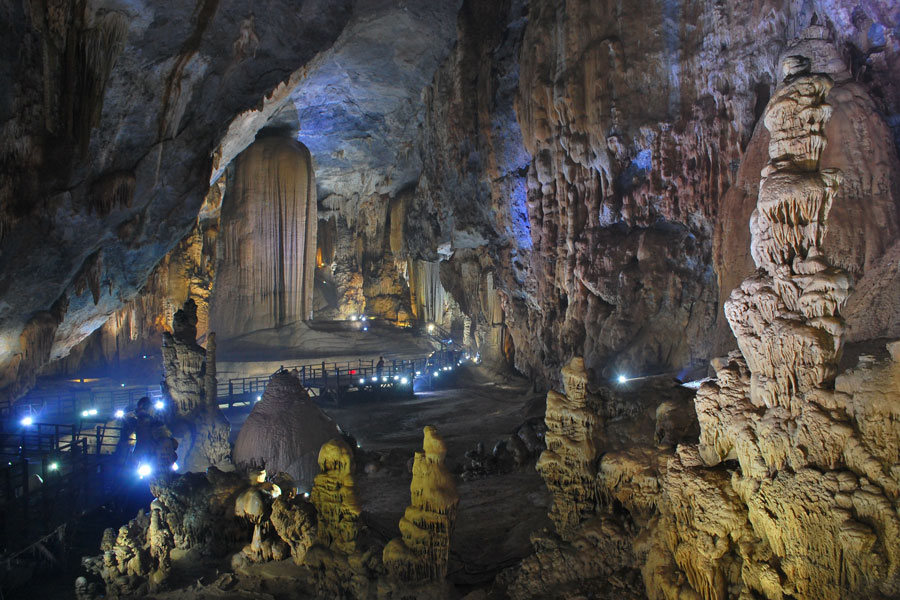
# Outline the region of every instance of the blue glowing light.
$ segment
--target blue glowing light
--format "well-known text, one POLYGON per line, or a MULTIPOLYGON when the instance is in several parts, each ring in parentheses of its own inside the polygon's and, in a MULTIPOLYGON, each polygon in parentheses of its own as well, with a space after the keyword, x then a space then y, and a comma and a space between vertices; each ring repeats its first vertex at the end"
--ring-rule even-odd
POLYGON ((510 213, 512 224, 513 233, 520 248, 530 249, 533 245, 531 234, 531 225, 527 208, 527 198, 526 179, 523 177, 517 181, 510 200, 510 213))

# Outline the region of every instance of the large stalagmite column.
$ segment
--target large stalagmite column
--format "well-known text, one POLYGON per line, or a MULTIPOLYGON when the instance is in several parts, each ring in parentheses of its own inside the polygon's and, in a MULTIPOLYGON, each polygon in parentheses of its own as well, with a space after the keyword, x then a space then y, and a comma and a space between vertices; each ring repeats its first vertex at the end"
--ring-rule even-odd
POLYGON ((230 338, 249 332, 281 326, 310 318, 312 311, 317 219, 315 184, 310 153, 303 145, 291 139, 276 137, 266 137, 257 140, 235 159, 234 175, 223 203, 220 227, 221 251, 215 286, 211 322, 221 338, 230 338))

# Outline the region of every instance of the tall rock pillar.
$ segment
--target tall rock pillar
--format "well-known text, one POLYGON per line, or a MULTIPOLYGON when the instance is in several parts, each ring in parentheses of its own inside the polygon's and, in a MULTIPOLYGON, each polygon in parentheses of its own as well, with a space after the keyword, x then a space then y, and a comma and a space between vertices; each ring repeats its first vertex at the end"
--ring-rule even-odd
POLYGON ((220 225, 221 251, 215 286, 211 320, 220 337, 227 339, 249 332, 281 326, 311 318, 313 306, 313 279, 315 267, 317 220, 316 192, 310 152, 293 139, 263 136, 242 152, 235 161, 234 173, 223 203, 220 225))

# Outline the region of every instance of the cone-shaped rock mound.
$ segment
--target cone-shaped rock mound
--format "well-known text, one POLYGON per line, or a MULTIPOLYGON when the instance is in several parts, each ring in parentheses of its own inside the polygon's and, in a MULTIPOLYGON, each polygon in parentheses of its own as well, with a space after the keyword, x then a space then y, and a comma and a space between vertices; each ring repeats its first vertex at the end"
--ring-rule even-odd
POLYGON ((271 474, 286 472, 294 478, 301 489, 309 490, 318 471, 317 458, 320 447, 331 439, 341 435, 336 423, 314 404, 298 379, 287 372, 283 371, 273 375, 262 398, 253 408, 239 434, 233 450, 233 461, 240 467, 263 467, 271 474))

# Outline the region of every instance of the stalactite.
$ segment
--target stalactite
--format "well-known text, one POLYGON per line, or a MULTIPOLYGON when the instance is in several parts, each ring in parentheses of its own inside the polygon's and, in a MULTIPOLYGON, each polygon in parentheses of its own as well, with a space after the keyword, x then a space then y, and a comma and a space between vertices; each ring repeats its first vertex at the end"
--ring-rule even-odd
POLYGON ((96 22, 76 35, 73 60, 69 63, 74 71, 73 88, 69 90, 68 98, 71 103, 71 119, 69 123, 69 131, 79 143, 83 152, 87 150, 91 131, 99 122, 107 81, 114 65, 123 48, 128 29, 128 18, 121 13, 110 11, 96 18, 96 22))
POLYGON ((89 200, 88 207, 89 211, 103 217, 116 209, 130 206, 133 198, 135 185, 135 177, 132 172, 118 171, 103 175, 92 183, 88 196, 89 200))

